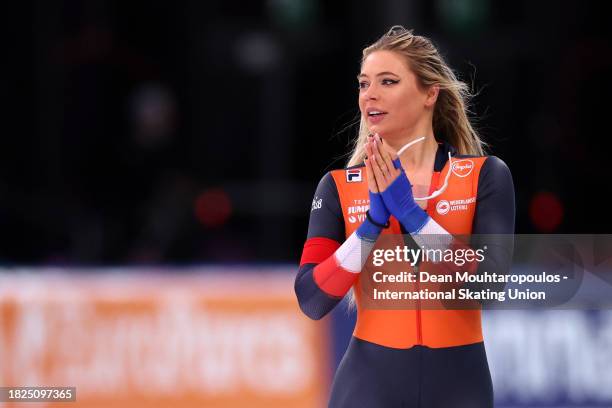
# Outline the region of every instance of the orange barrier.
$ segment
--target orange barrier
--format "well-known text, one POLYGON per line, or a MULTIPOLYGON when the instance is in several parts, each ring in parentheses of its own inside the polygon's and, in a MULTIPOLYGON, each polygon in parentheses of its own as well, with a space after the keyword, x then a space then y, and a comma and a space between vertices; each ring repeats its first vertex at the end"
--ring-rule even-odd
MULTIPOLYGON (((222 408, 320 407, 325 405, 330 375, 328 347, 328 325, 323 322, 311 322, 300 313, 293 292, 293 273, 254 273, 233 269, 201 268, 187 271, 167 270, 154 273, 124 269, 65 273, 57 273, 47 270, 29 274, 0 274, 0 386, 76 386, 77 403, 37 403, 36 406, 71 407, 214 407, 222 408)), ((18 405, 0 402, 0 407, 18 405)))

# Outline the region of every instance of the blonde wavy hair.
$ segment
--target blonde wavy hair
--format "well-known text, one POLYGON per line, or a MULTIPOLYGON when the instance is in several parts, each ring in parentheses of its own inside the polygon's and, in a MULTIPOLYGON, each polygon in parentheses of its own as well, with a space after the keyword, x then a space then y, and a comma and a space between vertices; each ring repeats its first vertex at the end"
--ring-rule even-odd
MULTIPOLYGON (((458 154, 484 155, 484 149, 487 145, 480 137, 470 122, 468 106, 473 96, 467 84, 459 80, 429 39, 422 36, 414 35, 412 30, 408 30, 401 26, 393 26, 389 31, 372 44, 363 50, 362 63, 371 54, 376 51, 392 51, 403 56, 422 87, 426 89, 433 85, 439 85, 439 92, 433 115, 433 130, 437 140, 448 142, 458 150, 458 154)), ((365 120, 362 115, 360 122, 358 136, 354 142, 347 166, 357 165, 362 162, 366 156, 364 147, 369 133, 365 120)))

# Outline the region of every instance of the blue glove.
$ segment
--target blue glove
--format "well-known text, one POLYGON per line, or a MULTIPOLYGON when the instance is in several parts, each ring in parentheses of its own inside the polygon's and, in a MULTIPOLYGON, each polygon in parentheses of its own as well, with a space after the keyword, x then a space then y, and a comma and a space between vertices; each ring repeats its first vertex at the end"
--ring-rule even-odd
POLYGON ((412 187, 403 169, 394 162, 394 166, 401 169, 401 174, 381 193, 385 206, 391 213, 404 227, 410 234, 417 233, 425 225, 430 218, 426 212, 418 206, 414 199, 412 191, 412 187))
POLYGON ((370 205, 368 210, 369 216, 360 226, 356 231, 359 236, 360 237, 370 241, 376 241, 382 229, 381 225, 387 225, 390 215, 390 213, 384 203, 383 199, 380 193, 374 193, 370 191, 369 194, 370 205))
POLYGON ((390 213, 384 203, 382 195, 378 193, 369 192, 369 197, 370 201, 369 212, 370 217, 375 223, 383 225, 387 223, 390 217, 390 213))

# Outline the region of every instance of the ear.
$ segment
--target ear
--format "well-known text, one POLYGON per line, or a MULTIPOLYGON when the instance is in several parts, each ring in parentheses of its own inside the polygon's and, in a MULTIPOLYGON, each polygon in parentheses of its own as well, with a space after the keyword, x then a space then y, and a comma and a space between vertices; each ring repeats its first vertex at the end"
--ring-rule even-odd
POLYGON ((439 85, 431 85, 427 91, 427 97, 425 101, 425 106, 428 107, 433 107, 435 104, 437 100, 439 93, 439 85))

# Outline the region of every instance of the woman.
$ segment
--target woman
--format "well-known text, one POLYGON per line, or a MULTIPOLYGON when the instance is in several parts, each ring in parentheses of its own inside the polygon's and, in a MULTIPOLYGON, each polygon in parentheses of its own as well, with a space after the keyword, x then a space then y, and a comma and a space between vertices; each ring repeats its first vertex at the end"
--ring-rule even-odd
MULTIPOLYGON (((358 77, 361 118, 359 134, 347 168, 328 172, 319 183, 312 206, 308 234, 295 284, 299 304, 304 313, 315 320, 324 317, 353 287, 357 309, 357 321, 351 342, 334 379, 329 407, 471 407, 493 407, 493 393, 480 324, 480 310, 379 310, 363 307, 360 286, 367 279, 360 279, 366 256, 381 234, 409 234, 419 245, 427 242, 427 236, 446 237, 474 234, 512 234, 514 229, 514 191, 510 171, 499 158, 483 155, 483 143, 471 125, 466 112, 466 105, 469 94, 467 86, 458 80, 429 40, 396 25, 372 45, 364 49, 360 73, 358 77)), ((503 249, 492 248, 489 255, 504 257, 503 249)))

